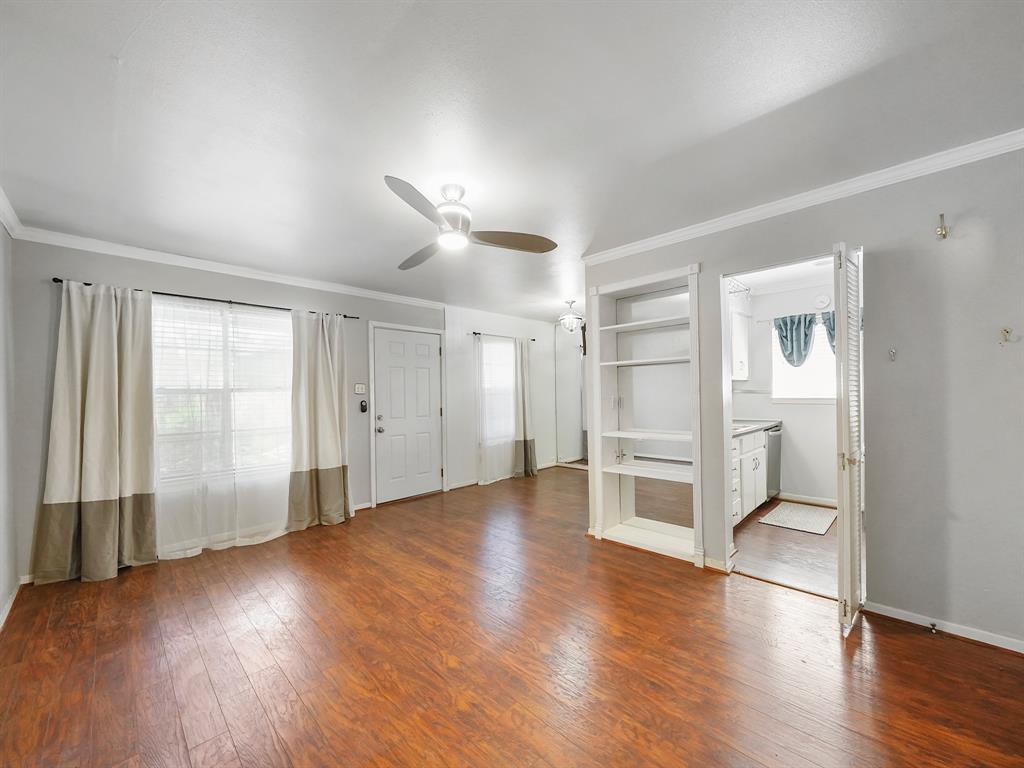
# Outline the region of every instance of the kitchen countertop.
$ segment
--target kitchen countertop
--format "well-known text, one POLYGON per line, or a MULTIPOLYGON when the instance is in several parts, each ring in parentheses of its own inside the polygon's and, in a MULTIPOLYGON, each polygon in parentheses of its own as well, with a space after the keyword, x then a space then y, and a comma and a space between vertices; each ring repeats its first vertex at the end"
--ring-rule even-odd
POLYGON ((759 431, 763 431, 771 429, 777 426, 781 427, 782 423, 780 420, 765 420, 742 419, 733 421, 732 434, 733 438, 753 433, 759 431))

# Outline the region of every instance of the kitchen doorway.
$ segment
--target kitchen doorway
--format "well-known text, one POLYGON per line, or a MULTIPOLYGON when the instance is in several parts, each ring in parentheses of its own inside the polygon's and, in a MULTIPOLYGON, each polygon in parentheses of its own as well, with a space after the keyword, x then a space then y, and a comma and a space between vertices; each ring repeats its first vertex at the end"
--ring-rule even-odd
POLYGON ((841 243, 830 253, 722 278, 725 423, 726 452, 727 528, 731 533, 731 568, 737 573, 838 600, 845 624, 850 625, 863 598, 861 479, 860 290, 860 249, 851 253, 841 243))

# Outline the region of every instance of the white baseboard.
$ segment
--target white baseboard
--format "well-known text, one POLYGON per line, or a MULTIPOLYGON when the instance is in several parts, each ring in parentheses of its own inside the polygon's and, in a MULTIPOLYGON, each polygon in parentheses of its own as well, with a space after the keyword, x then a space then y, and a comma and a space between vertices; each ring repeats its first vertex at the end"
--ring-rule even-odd
POLYGON ((19 581, 21 585, 32 584, 34 581, 34 575, 28 574, 20 577, 19 581))
POLYGON ((590 466, 579 464, 558 462, 555 466, 559 467, 572 469, 582 471, 588 471, 589 467, 590 466))
POLYGON ((700 548, 694 548, 694 557, 693 562, 695 566, 700 568, 704 568, 706 560, 704 550, 700 548))
POLYGON ((552 461, 547 463, 539 465, 537 466, 538 471, 559 465, 557 461, 552 461))
POLYGON ((837 506, 837 500, 833 498, 817 497, 794 494, 786 492, 780 492, 775 498, 785 501, 836 508, 837 506))
POLYGON ((0 630, 1 632, 13 605, 15 599, 20 588, 15 588, 9 597, 5 601, 2 607, 0 607, 0 630))
POLYGON ((730 564, 710 558, 706 557, 704 559, 704 566, 706 569, 710 569, 725 573, 729 573, 733 570, 730 564))
POLYGON ((449 491, 461 488, 472 486, 478 484, 478 480, 470 480, 466 481, 461 481, 457 483, 449 483, 449 491))
POLYGON ((932 618, 900 609, 871 602, 866 602, 863 610, 926 627, 934 625, 937 630, 953 635, 1018 652, 1024 654, 1024 640, 996 634, 982 630, 932 618))

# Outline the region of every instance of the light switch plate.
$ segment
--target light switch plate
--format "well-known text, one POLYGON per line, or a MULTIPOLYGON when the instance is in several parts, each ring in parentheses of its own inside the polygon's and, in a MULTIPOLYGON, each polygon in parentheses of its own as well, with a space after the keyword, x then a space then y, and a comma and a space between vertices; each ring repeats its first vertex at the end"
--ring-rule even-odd
POLYGON ((367 394, 367 385, 362 383, 356 383, 354 386, 354 393, 358 395, 367 394))

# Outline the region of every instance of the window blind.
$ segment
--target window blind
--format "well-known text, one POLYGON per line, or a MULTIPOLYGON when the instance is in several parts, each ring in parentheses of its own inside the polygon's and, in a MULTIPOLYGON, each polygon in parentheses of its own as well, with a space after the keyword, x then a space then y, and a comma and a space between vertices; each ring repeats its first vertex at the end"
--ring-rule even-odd
POLYGON ((291 409, 292 337, 290 316, 288 312, 216 302, 154 295, 153 306, 154 397, 159 480, 184 479, 242 471, 289 467, 291 446, 291 409))

